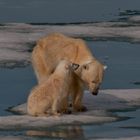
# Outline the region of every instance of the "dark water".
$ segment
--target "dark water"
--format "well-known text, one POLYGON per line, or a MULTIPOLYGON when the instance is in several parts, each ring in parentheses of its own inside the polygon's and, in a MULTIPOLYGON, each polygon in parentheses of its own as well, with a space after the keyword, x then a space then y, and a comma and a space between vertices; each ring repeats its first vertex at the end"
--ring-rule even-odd
POLYGON ((63 23, 76 22, 89 22, 94 21, 92 22, 111 20, 118 18, 119 18, 120 12, 128 10, 139 10, 140 1, 138 0, 86 0, 57 0, 23 0, 25 1, 19 0, 1 0, 0 3, 0 22, 21 22, 25 23, 26 22, 30 22, 35 23, 33 22, 42 23, 46 22, 49 23, 60 23, 65 22, 63 23))
POLYGON ((1 68, 0 71, 0 96, 1 94, 0 103, 0 115, 5 115, 12 114, 4 110, 6 109, 10 106, 17 105, 15 104, 20 104, 25 102, 29 93, 31 89, 35 83, 36 82, 35 77, 33 71, 31 67, 27 67, 23 68, 7 69, 1 68))

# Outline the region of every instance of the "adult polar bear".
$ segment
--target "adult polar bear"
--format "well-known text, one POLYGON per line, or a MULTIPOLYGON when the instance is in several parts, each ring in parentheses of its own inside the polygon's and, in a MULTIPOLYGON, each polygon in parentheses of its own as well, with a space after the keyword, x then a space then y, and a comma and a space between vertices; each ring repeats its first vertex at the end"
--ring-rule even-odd
POLYGON ((52 74, 56 67, 59 61, 63 59, 66 59, 72 62, 80 65, 74 76, 73 74, 73 81, 71 85, 70 91, 69 91, 72 96, 72 101, 73 107, 75 111, 81 111, 85 109, 86 109, 82 104, 82 100, 84 88, 83 84, 88 86, 90 93, 91 91, 93 95, 97 95, 99 88, 100 85, 102 81, 104 68, 102 64, 97 60, 96 60, 83 40, 71 38, 59 33, 53 33, 39 40, 33 50, 32 55, 32 62, 38 82, 40 83, 45 79, 52 74))

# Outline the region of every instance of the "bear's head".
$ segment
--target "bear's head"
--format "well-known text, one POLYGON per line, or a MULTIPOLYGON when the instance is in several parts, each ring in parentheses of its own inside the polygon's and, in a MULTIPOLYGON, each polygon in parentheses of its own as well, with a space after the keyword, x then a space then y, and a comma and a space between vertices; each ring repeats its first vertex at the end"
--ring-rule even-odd
POLYGON ((103 79, 104 67, 99 61, 95 60, 93 60, 79 66, 79 67, 76 71, 77 74, 86 85, 91 93, 94 95, 97 95, 98 93, 98 91, 100 87, 101 83, 103 79))

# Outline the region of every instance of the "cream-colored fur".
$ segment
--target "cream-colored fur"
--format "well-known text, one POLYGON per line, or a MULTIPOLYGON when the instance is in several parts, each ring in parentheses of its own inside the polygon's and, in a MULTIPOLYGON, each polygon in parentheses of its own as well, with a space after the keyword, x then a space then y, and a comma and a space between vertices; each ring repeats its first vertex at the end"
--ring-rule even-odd
POLYGON ((39 40, 33 50, 32 55, 32 63, 37 77, 38 83, 40 83, 50 76, 53 72, 54 71, 57 64, 61 59, 66 59, 80 65, 79 69, 77 71, 77 75, 80 77, 74 76, 70 91, 72 96, 72 98, 73 106, 76 111, 84 109, 84 106, 82 105, 83 91, 83 84, 86 85, 93 94, 97 94, 100 85, 102 81, 103 73, 103 66, 99 61, 94 58, 91 52, 84 41, 80 39, 75 39, 64 35, 59 33, 53 33, 39 40))
POLYGON ((54 114, 58 114, 58 111, 61 112, 63 108, 64 110, 62 103, 65 103, 65 109, 69 108, 68 107, 67 105, 68 101, 69 88, 70 88, 72 77, 72 73, 74 70, 73 66, 70 62, 65 60, 61 60, 53 74, 46 80, 45 80, 35 87, 31 92, 28 98, 27 107, 28 114, 35 116, 46 116, 49 110, 51 109, 51 113, 54 114))

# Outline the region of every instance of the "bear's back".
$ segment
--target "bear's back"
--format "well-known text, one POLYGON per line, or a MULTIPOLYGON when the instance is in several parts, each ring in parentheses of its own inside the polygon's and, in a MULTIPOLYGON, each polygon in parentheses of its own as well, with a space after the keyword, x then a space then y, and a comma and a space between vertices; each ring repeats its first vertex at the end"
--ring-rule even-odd
POLYGON ((32 62, 38 81, 41 82, 44 77, 46 77, 50 76, 56 67, 57 64, 63 59, 65 59, 78 64, 83 64, 88 61, 92 59, 93 59, 92 53, 90 51, 83 40, 65 36, 65 35, 58 33, 54 33, 40 39, 37 43, 37 44, 33 50, 32 55, 32 62))

